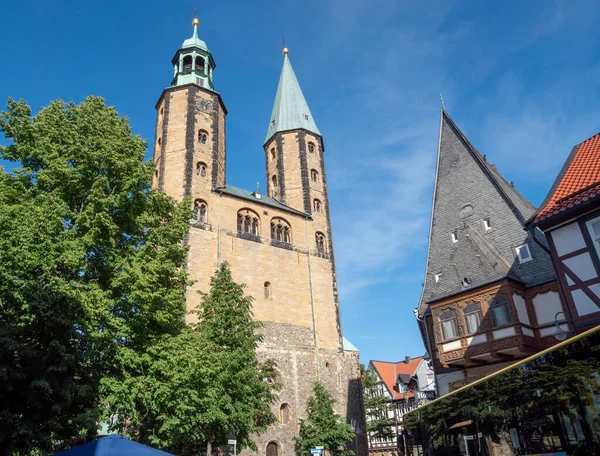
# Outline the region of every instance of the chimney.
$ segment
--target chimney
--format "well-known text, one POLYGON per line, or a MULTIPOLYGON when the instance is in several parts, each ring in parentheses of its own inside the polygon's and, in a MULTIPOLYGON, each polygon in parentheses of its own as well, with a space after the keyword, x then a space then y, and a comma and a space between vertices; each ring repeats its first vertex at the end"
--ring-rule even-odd
POLYGON ((406 363, 404 364, 409 364, 411 359, 411 357, 410 356, 406 356, 404 362, 406 363))

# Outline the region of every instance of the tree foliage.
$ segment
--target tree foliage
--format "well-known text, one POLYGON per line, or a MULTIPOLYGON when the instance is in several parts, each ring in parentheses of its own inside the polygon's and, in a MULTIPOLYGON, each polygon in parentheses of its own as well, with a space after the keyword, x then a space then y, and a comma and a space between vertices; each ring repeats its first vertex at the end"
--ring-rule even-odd
POLYGON ((199 322, 184 329, 178 337, 165 340, 138 362, 124 378, 111 380, 107 387, 111 409, 116 415, 115 429, 181 455, 196 454, 206 446, 209 454, 213 448, 226 444, 229 433, 235 433, 239 448, 256 448, 249 435, 260 433, 276 420, 269 407, 276 399, 276 392, 263 379, 275 376, 273 362, 260 363, 256 355, 256 348, 262 337, 258 332, 261 324, 252 320, 252 298, 244 294, 244 286, 233 281, 229 265, 224 262, 211 280, 210 292, 203 294, 197 313, 199 322))
POLYGON ((389 413, 393 410, 391 403, 387 401, 386 397, 379 392, 380 381, 376 374, 370 369, 365 369, 361 363, 361 371, 363 394, 363 401, 366 418, 366 428, 370 438, 379 438, 386 441, 395 438, 395 432, 391 425, 393 424, 389 417, 389 413))
POLYGON ((182 268, 187 253, 181 242, 188 228, 189 203, 177 204, 166 196, 149 188, 155 165, 143 161, 147 144, 132 133, 128 121, 97 97, 89 97, 79 104, 54 101, 33 117, 26 102, 9 99, 6 111, 0 114, 0 129, 12 144, 0 147, 0 158, 14 162, 19 168, 9 172, 0 169, 0 351, 0 445, 5 451, 51 450, 54 443, 95 432, 100 412, 99 401, 100 379, 117 375, 125 365, 141 362, 138 357, 170 335, 179 335, 183 327, 186 275, 182 268))
POLYGON ((307 401, 307 418, 300 420, 299 437, 295 438, 298 453, 302 455, 311 455, 311 449, 317 446, 321 446, 333 456, 354 456, 354 452, 346 448, 347 444, 354 439, 355 435, 350 424, 345 423, 342 417, 334 411, 335 400, 320 381, 313 384, 313 395, 307 401))

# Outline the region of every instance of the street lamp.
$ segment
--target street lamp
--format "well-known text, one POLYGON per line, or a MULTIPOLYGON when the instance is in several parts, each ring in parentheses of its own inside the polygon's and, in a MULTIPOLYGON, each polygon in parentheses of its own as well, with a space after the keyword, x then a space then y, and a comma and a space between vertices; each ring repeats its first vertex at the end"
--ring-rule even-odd
POLYGON ((566 322, 566 320, 558 321, 558 316, 563 313, 563 317, 567 317, 563 311, 560 311, 556 313, 555 317, 555 321, 556 329, 554 335, 555 338, 559 341, 563 341, 567 338, 569 333, 568 330, 565 330, 562 328, 560 323, 562 323, 566 322))

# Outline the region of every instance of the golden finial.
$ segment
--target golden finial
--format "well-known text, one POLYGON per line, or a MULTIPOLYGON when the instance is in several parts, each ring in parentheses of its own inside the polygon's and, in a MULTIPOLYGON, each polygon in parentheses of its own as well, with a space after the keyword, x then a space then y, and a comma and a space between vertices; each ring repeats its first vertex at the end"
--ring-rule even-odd
POLYGON ((288 48, 285 45, 285 40, 284 36, 282 36, 283 50, 284 51, 282 51, 284 55, 287 55, 289 52, 288 48))
POLYGON ((192 22, 192 25, 195 27, 199 26, 199 21, 197 15, 197 10, 195 7, 194 12, 194 18, 192 22))

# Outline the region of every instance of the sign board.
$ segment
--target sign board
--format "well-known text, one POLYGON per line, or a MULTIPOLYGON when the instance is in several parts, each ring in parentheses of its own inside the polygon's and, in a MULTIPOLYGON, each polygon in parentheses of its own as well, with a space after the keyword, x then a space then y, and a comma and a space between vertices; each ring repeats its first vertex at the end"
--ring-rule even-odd
POLYGON ((229 439, 228 441, 228 445, 236 445, 237 441, 234 439, 229 439))
POLYGON ((311 450, 311 454, 316 455, 321 455, 322 453, 322 449, 312 448, 311 450))
POLYGON ((324 446, 316 446, 315 449, 322 450, 324 449, 324 446))

